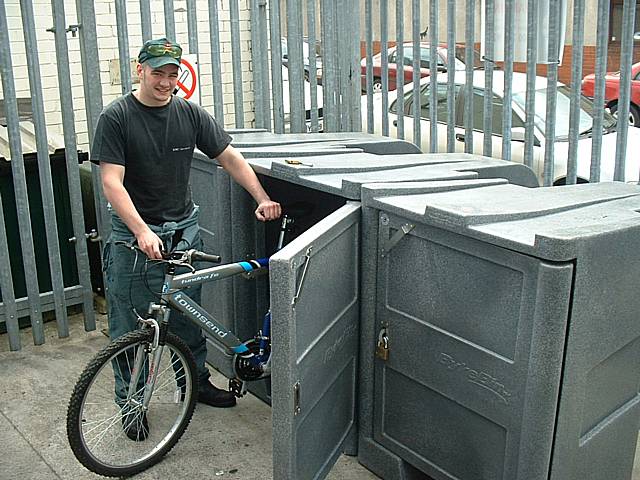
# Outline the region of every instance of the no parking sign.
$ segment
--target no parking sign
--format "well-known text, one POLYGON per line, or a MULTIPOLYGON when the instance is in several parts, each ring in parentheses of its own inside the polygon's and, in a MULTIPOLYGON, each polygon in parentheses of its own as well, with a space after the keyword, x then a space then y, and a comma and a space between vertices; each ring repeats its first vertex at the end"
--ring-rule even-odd
POLYGON ((199 95, 198 74, 197 57, 194 55, 186 55, 181 58, 181 63, 178 75, 178 80, 176 88, 173 93, 177 96, 184 98, 192 102, 199 104, 200 100, 199 95))

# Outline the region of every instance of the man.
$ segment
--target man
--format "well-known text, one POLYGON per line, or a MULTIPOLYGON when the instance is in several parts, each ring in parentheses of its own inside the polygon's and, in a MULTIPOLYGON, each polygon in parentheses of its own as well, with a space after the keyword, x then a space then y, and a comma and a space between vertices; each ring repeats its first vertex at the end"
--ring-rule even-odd
MULTIPOLYGON (((180 241, 184 247, 201 248, 198 223, 198 207, 194 205, 188 183, 192 156, 195 147, 217 161, 257 202, 255 216, 262 221, 277 219, 281 213, 280 205, 269 198, 254 172, 239 152, 230 145, 231 138, 204 109, 173 95, 177 82, 182 49, 177 43, 163 38, 146 42, 139 53, 137 71, 140 81, 139 89, 116 100, 103 111, 98 122, 91 153, 92 161, 100 164, 104 194, 110 205, 112 216, 112 235, 105 248, 106 295, 108 300, 110 337, 114 339, 136 328, 136 314, 145 315, 149 302, 155 300, 162 278, 158 268, 142 274, 144 261, 136 260, 135 253, 113 244, 116 240, 136 241, 139 248, 151 259, 161 259, 161 251, 174 249, 180 241)), ((211 385, 206 364, 206 343, 199 328, 178 313, 171 312, 170 329, 184 339, 194 354, 199 373, 199 402, 218 407, 230 407, 236 405, 235 395, 211 385)), ((125 386, 116 378, 116 397, 122 398, 125 386)), ((200 288, 191 288, 188 294, 199 302, 200 288)))

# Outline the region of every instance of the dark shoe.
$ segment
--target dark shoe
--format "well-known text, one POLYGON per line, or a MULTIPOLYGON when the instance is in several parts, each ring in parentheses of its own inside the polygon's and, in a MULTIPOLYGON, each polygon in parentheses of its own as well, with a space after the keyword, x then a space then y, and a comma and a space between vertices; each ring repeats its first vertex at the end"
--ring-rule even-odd
POLYGON ((146 413, 141 414, 138 410, 130 411, 122 410, 122 420, 123 430, 128 438, 134 441, 144 441, 149 435, 150 431, 146 413))
POLYGON ((228 391, 222 390, 217 388, 213 385, 208 380, 200 382, 198 393, 198 402, 219 408, 228 408, 236 405, 236 399, 234 394, 228 391))

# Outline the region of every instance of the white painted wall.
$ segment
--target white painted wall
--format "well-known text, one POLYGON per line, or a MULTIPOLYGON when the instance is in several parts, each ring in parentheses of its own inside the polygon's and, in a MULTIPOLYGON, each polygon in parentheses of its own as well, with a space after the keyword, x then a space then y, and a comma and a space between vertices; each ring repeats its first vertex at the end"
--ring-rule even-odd
MULTIPOLYGON (((62 118, 59 96, 54 37, 47 29, 52 27, 51 0, 33 0, 40 69, 43 89, 45 114, 48 130, 55 133, 62 133, 62 118)), ((121 95, 121 85, 112 83, 109 63, 118 57, 115 5, 113 0, 94 0, 99 53, 99 60, 104 106, 121 95)), ((19 0, 5 0, 6 11, 15 84, 18 97, 30 97, 26 54, 19 0)), ((220 30, 225 127, 234 127, 234 120, 229 3, 218 0, 220 30)), ((202 90, 200 104, 213 113, 213 99, 208 10, 208 0, 197 0, 199 60, 202 90)), ((88 150, 88 142, 79 41, 79 37, 67 34, 78 145, 81 150, 88 150)), ((241 0, 239 4, 240 14, 240 26, 245 126, 251 126, 254 120, 251 68, 249 0, 241 0)), ((139 0, 127 0, 127 10, 130 52, 131 58, 136 59, 142 41, 139 0)), ((186 0, 176 0, 174 4, 177 40, 182 46, 185 52, 189 54, 187 31, 186 0)), ((153 38, 164 36, 164 13, 162 0, 151 0, 153 38)), ((74 0, 65 0, 66 25, 77 24, 74 0)), ((4 96, 0 83, 0 97, 4 96)))
MULTIPOLYGON (((584 42, 586 46, 595 45, 596 41, 597 4, 599 0, 585 0, 585 23, 584 32, 585 38, 584 42)), ((467 0, 456 0, 455 24, 456 28, 456 42, 463 42, 465 33, 465 20, 467 4, 467 0)), ((447 0, 438 0, 438 37, 440 41, 445 42, 447 37, 447 0)), ((396 0, 386 0, 388 11, 386 15, 388 30, 388 37, 391 42, 396 40, 396 0)), ((406 41, 411 41, 413 16, 412 7, 412 1, 406 0, 403 3, 403 19, 404 27, 403 34, 406 41)), ((373 24, 373 37, 375 42, 380 39, 380 20, 381 0, 372 0, 373 24)), ((475 42, 481 42, 482 38, 481 20, 482 0, 475 0, 475 42)), ((420 0, 420 29, 422 32, 429 23, 429 16, 430 0, 420 0)), ((571 45, 573 5, 575 0, 567 0, 567 20, 566 43, 571 45)), ((361 40, 366 40, 364 25, 365 25, 365 13, 364 0, 361 0, 361 40)), ((526 15, 526 9, 517 11, 515 15, 526 15)), ((519 0, 526 4, 526 0, 519 0)))

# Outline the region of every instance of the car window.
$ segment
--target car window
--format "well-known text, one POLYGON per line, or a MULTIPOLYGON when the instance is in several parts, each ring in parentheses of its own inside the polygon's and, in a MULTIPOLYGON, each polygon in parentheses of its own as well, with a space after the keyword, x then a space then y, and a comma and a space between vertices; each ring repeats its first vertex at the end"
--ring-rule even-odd
MULTIPOLYGON (((560 85, 557 89, 556 94, 555 139, 567 139, 569 134, 570 118, 570 100, 571 92, 570 88, 564 85, 560 85)), ((547 89, 535 90, 534 122, 541 132, 545 132, 546 128, 547 89)), ((592 127, 595 108, 592 102, 581 94, 578 124, 579 132, 586 132, 592 127)), ((605 111, 603 119, 603 127, 606 129, 614 128, 616 122, 615 118, 605 111)), ((526 104, 526 96, 525 92, 514 93, 514 101, 524 109, 526 104)))
MULTIPOLYGON (((430 47, 420 47, 420 68, 430 69, 430 47)), ((404 51, 403 65, 407 66, 413 66, 414 54, 412 46, 405 46, 404 51)), ((444 66, 444 63, 442 59, 439 55, 436 55, 437 61, 437 66, 444 66)))
MULTIPOLYGON (((409 91, 405 93, 403 97, 404 107, 403 111, 405 116, 411 116, 412 111, 410 107, 412 103, 413 94, 413 90, 409 90, 409 91)), ((395 99, 391 104, 389 108, 389 112, 397 114, 398 112, 399 100, 395 99)))
MULTIPOLYGON (((302 46, 303 52, 303 61, 305 65, 309 65, 309 53, 310 49, 309 44, 306 40, 303 40, 302 46)), ((288 59, 288 44, 286 38, 282 38, 281 41, 282 59, 288 59)), ((316 45, 316 49, 319 47, 316 45)))
MULTIPOLYGON (((477 131, 484 131, 484 103, 485 93, 483 89, 473 89, 473 111, 472 128, 477 131)), ((492 135, 503 136, 503 110, 504 106, 503 99, 495 94, 492 95, 492 135)), ((460 106, 456 111, 456 126, 464 127, 464 102, 467 98, 463 98, 462 102, 460 102, 460 106)), ((524 122, 512 109, 511 128, 524 127, 524 122)))
MULTIPOLYGON (((448 110, 447 103, 447 84, 437 84, 437 118, 439 122, 446 122, 448 110)), ((430 84, 428 83, 422 87, 420 94, 421 113, 420 116, 423 119, 430 120, 430 84)), ((404 94, 404 116, 413 117, 413 89, 404 94)), ((393 113, 397 113, 397 107, 398 101, 396 100, 391 105, 389 110, 393 113)), ((460 89, 460 85, 455 85, 454 96, 454 105, 460 89)))
POLYGON ((635 74, 634 80, 640 80, 640 69, 636 75, 635 74))

